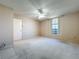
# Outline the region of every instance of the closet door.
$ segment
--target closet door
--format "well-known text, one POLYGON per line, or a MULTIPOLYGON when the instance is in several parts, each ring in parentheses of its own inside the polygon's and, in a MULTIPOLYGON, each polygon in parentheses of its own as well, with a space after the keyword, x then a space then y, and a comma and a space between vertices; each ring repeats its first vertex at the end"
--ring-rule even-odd
POLYGON ((13 19, 14 29, 13 27, 14 36, 14 40, 22 40, 22 20, 20 19, 13 19))

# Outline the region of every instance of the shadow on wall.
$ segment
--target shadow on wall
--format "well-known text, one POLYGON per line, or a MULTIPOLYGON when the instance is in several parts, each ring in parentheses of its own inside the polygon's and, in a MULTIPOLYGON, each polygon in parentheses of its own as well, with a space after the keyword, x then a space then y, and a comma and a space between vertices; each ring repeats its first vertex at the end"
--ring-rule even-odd
POLYGON ((60 28, 60 34, 56 35, 52 34, 51 31, 51 21, 52 19, 49 20, 45 20, 41 22, 41 28, 40 26, 41 30, 40 31, 42 32, 40 32, 42 36, 46 36, 47 37, 59 39, 64 42, 67 42, 79 44, 79 34, 78 36, 79 32, 79 11, 78 13, 76 12, 77 13, 68 14, 64 16, 60 17, 59 16, 60 28))
POLYGON ((79 37, 75 36, 71 38, 70 39, 62 35, 58 37, 60 38, 59 39, 65 43, 72 43, 79 44, 79 37))

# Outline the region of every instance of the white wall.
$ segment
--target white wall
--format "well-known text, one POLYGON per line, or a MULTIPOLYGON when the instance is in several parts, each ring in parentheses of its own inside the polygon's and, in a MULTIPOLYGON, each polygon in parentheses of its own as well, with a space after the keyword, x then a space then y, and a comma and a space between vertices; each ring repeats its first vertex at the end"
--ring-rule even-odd
POLYGON ((60 31, 61 33, 60 38, 63 40, 71 42, 79 43, 79 34, 78 36, 79 30, 79 13, 71 13, 73 14, 69 14, 65 16, 59 18, 60 20, 60 31))
POLYGON ((26 39, 38 36, 39 34, 39 22, 31 18, 29 18, 25 17, 24 19, 23 17, 23 39, 26 39))
POLYGON ((17 40, 22 40, 22 19, 20 19, 14 18, 13 21, 13 26, 14 38, 12 39, 17 40))
POLYGON ((57 35, 52 34, 51 27, 51 20, 45 20, 40 23, 40 27, 41 31, 40 29, 41 36, 49 37, 63 40, 64 41, 70 42, 79 43, 79 13, 71 13, 73 14, 64 15, 66 16, 59 17, 60 25, 60 33, 61 34, 57 35))
POLYGON ((13 19, 12 21, 13 14, 12 9, 9 8, 2 5, 0 5, 0 41, 5 41, 6 45, 6 47, 9 47, 9 45, 12 45, 13 41, 13 19))

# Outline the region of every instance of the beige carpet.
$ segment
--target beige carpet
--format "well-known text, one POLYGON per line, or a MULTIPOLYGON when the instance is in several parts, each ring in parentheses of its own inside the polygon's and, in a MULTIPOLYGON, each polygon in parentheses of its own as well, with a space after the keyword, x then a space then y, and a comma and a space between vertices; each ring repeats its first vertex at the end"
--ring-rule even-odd
POLYGON ((79 57, 79 47, 71 45, 72 44, 68 45, 70 44, 65 44, 57 40, 53 39, 46 38, 42 37, 38 38, 36 38, 27 40, 23 40, 23 41, 16 42, 16 44, 15 44, 17 49, 15 49, 16 51, 19 55, 19 59, 78 59, 79 57))
POLYGON ((2 59, 79 59, 79 47, 77 46, 72 45, 70 44, 66 44, 54 39, 47 38, 43 37, 37 37, 39 38, 35 38, 26 40, 16 41, 15 44, 14 48, 8 49, 6 52, 2 51, 0 53, 2 53, 3 53, 3 55, 1 54, 2 56, 1 55, 2 59))

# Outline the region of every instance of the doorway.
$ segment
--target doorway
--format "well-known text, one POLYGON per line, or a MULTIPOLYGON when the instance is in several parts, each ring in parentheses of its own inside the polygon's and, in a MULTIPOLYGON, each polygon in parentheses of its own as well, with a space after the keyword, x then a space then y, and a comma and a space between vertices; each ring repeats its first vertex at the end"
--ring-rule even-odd
POLYGON ((18 19, 14 18, 13 21, 13 31, 14 35, 13 33, 14 39, 15 40, 22 40, 22 19, 18 19))

